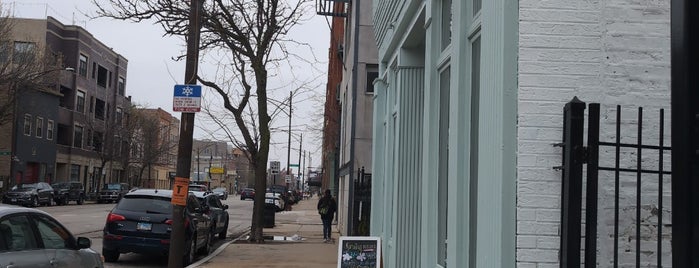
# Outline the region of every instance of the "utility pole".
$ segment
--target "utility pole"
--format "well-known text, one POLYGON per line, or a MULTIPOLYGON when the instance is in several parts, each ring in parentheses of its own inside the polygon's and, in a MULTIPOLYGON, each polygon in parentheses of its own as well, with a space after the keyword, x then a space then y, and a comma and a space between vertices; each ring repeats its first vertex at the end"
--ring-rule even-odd
MULTIPOLYGON (((288 137, 288 145, 287 158, 287 162, 286 177, 290 177, 290 159, 291 139, 291 130, 292 110, 292 101, 293 93, 294 92, 290 91, 289 102, 289 116, 288 137)), ((286 186, 288 190, 289 184, 290 183, 286 182, 286 186)))
MULTIPOLYGON (((191 0, 190 14, 189 19, 185 76, 184 82, 187 84, 196 84, 197 80, 198 57, 201 22, 201 11, 204 0, 191 0)), ((181 121, 180 138, 178 146, 178 152, 176 173, 176 177, 189 178, 191 166, 192 144, 195 114, 190 112, 183 112, 181 115, 181 121)), ((185 245, 184 206, 172 204, 172 231, 170 237, 170 244, 168 262, 168 268, 177 268, 184 267, 183 262, 183 257, 185 253, 185 245)))

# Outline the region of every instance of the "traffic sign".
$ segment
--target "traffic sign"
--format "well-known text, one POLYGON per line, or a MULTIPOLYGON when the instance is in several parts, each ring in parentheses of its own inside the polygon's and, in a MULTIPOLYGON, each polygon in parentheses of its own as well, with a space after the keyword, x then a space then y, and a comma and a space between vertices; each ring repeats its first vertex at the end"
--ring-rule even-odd
POLYGON ((187 178, 175 177, 175 181, 173 186, 172 193, 171 203, 175 205, 186 206, 186 203, 188 192, 189 179, 187 178))
POLYGON ((299 167, 299 164, 289 164, 289 167, 299 167))
POLYGON ((280 170, 280 162, 278 161, 270 161, 270 166, 271 174, 278 174, 280 170))
POLYGON ((173 111, 178 112, 199 112, 201 109, 201 85, 175 85, 174 89, 173 106, 173 111))
POLYGON ((7 151, 0 151, 0 156, 6 156, 11 155, 11 152, 7 151))

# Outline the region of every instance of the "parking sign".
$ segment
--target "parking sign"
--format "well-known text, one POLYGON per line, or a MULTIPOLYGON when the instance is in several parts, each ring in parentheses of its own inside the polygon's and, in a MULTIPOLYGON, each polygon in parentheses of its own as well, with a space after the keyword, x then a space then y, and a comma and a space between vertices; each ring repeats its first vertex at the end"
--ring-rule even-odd
POLYGON ((178 112, 199 112, 201 105, 201 85, 175 85, 174 89, 173 106, 173 111, 178 112))

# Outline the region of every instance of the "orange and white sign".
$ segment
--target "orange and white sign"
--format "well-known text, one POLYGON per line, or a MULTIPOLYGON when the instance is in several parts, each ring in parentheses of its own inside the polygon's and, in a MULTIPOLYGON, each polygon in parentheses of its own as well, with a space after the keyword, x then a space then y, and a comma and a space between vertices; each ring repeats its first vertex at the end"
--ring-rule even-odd
POLYGON ((186 206, 186 204, 188 193, 189 178, 187 178, 175 177, 175 180, 173 185, 171 202, 173 205, 186 206))

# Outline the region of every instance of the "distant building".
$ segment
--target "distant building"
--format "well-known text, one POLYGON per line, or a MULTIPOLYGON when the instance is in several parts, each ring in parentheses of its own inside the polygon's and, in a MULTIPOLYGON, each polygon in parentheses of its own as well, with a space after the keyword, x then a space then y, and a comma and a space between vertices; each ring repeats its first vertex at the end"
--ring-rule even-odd
POLYGON ((228 145, 225 141, 197 140, 193 140, 192 153, 191 173, 190 182, 194 183, 205 184, 211 188, 220 187, 224 187, 226 182, 226 177, 229 161, 228 145))
POLYGON ((12 149, 11 156, 0 156, 0 163, 11 158, 10 173, 4 173, 13 178, 12 184, 22 181, 81 181, 89 192, 97 189, 101 183, 112 181, 126 181, 125 168, 116 160, 119 156, 121 145, 114 130, 120 124, 119 118, 125 117, 124 109, 130 105, 130 97, 126 95, 127 60, 79 26, 63 24, 51 16, 46 19, 27 19, 15 18, 15 46, 24 44, 44 48, 62 64, 59 80, 55 82, 56 90, 23 97, 18 104, 18 109, 13 121, 12 149))
MULTIPOLYGON (((176 171, 177 157, 177 147, 179 140, 180 120, 161 108, 155 109, 137 109, 141 114, 151 118, 157 122, 157 128, 158 134, 155 138, 155 144, 147 145, 158 149, 158 155, 151 165, 146 168, 144 173, 141 177, 139 184, 133 186, 163 189, 170 189, 176 171)), ((138 161, 134 161, 129 171, 131 179, 139 176, 139 168, 143 163, 138 164, 138 161)))

